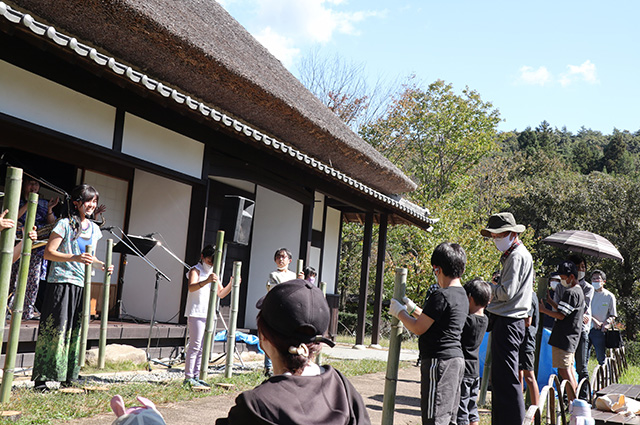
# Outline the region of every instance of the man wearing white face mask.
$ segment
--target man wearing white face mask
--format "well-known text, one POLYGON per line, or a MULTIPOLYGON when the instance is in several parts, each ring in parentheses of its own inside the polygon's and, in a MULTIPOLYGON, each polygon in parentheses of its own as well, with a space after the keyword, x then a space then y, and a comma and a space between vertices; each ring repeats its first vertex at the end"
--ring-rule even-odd
POLYGON ((606 274, 600 270, 593 270, 591 277, 592 283, 595 290, 592 302, 592 325, 589 336, 590 342, 594 347, 599 364, 603 364, 605 360, 606 345, 605 344, 605 330, 610 329, 614 320, 617 315, 616 306, 616 298, 611 292, 604 288, 606 281, 606 274))
MULTIPOLYGON (((578 380, 586 379, 589 380, 588 363, 588 356, 589 332, 591 328, 591 306, 594 293, 594 288, 584 279, 587 267, 586 261, 582 256, 573 254, 568 257, 568 260, 576 265, 578 283, 583 292, 585 305, 582 323, 582 330, 579 337, 578 345, 575 352, 575 363, 578 380)), ((564 294, 564 287, 560 286, 555 293, 554 300, 557 305, 560 302, 564 294)), ((587 395, 587 386, 583 386, 578 398, 586 399, 587 395)))
POLYGON ((500 281, 492 281, 493 298, 487 309, 491 316, 490 320, 492 333, 491 342, 492 363, 491 370, 492 394, 492 411, 501 413, 492 415, 492 425, 522 423, 525 413, 525 408, 519 378, 519 348, 524 338, 526 318, 531 307, 534 273, 532 256, 517 236, 525 230, 525 225, 517 224, 512 214, 507 212, 491 215, 485 229, 480 230, 482 235, 492 239, 497 249, 503 253, 500 259, 502 269, 500 281))

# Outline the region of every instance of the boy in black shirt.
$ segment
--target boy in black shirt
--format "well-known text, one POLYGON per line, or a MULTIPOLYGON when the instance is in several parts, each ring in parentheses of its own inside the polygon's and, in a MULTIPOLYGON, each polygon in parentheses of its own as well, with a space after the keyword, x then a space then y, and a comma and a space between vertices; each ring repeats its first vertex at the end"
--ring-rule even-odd
POLYGON ((478 391, 480 386, 479 369, 479 349, 488 326, 488 318, 484 313, 484 309, 490 301, 492 292, 490 284, 477 278, 467 282, 464 286, 469 302, 469 313, 466 319, 461 338, 461 342, 465 360, 465 366, 463 379, 461 385, 460 401, 457 416, 457 425, 479 425, 479 418, 477 404, 478 391))
POLYGON ((583 291, 578 285, 578 273, 575 264, 571 262, 564 262, 559 266, 558 273, 561 279, 561 283, 565 290, 561 300, 557 305, 552 299, 550 303, 556 311, 549 310, 540 302, 539 311, 556 319, 549 342, 552 347, 552 366, 556 368, 561 377, 569 381, 575 391, 577 387, 577 383, 571 369, 574 361, 574 356, 582 329, 582 322, 585 303, 583 291))
POLYGON ((421 355, 421 407, 423 424, 449 425, 452 421, 455 424, 460 395, 460 386, 464 371, 464 359, 460 340, 463 328, 469 309, 469 303, 466 293, 461 284, 460 278, 464 272, 466 261, 466 254, 460 245, 446 242, 436 247, 431 258, 434 275, 440 287, 426 301, 422 310, 414 302, 405 297, 402 303, 395 299, 391 300, 389 312, 400 320, 410 331, 419 336, 419 344, 421 355))

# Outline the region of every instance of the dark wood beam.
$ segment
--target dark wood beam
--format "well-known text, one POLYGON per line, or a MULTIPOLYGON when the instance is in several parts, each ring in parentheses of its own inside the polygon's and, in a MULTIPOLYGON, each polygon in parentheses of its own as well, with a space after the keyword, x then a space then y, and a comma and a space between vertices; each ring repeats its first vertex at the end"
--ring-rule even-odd
POLYGON ((381 214, 380 218, 378 242, 378 248, 376 270, 376 277, 374 295, 374 301, 371 344, 373 345, 379 345, 382 303, 385 263, 386 246, 387 234, 387 228, 388 218, 387 214, 381 214))
POLYGON ((369 279, 369 273, 371 256, 373 221, 373 212, 367 212, 365 219, 365 225, 362 252, 361 270, 360 287, 357 314, 356 345, 363 345, 364 343, 365 328, 367 308, 367 290, 369 279))

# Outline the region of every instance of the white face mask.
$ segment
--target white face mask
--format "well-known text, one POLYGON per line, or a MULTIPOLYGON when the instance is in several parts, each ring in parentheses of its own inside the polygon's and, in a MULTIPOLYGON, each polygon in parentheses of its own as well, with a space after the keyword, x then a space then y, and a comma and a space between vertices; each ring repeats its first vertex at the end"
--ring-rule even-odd
POLYGON ((598 280, 594 280, 596 281, 592 281, 592 284, 595 290, 599 290, 602 286, 602 281, 598 280))
POLYGON ((435 281, 435 283, 439 285, 438 278, 436 273, 436 269, 433 269, 433 273, 435 281))
POLYGON ((201 264, 203 269, 206 273, 211 273, 212 271, 213 266, 211 265, 209 265, 203 261, 201 264))
POLYGON ((585 275, 585 272, 583 271, 578 271, 578 280, 580 280, 584 279, 585 275))
POLYGON ((557 286, 560 283, 556 280, 552 280, 551 282, 550 280, 550 288, 554 291, 556 290, 557 286))
POLYGON ((567 280, 563 279, 561 279, 561 285, 566 288, 572 287, 571 286, 567 280))
POLYGON ((496 247, 499 251, 504 252, 510 248, 513 243, 513 239, 511 235, 501 238, 493 238, 493 241, 496 247))

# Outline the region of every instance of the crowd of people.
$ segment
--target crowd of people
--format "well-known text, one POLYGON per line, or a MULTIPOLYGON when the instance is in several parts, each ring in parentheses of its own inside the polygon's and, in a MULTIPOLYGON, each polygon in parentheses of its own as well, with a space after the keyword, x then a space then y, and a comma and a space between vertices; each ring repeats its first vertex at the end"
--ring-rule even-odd
MULTIPOLYGON (((539 302, 533 290, 535 276, 532 256, 518 237, 526 227, 517 223, 511 213, 492 214, 480 235, 492 240, 501 253, 499 269, 488 283, 478 278, 462 283, 467 259, 464 249, 459 244, 444 242, 435 248, 430 259, 435 280, 421 308, 409 298, 391 300, 389 312, 400 320, 408 330, 419 336, 422 422, 426 424, 478 424, 479 348, 486 332, 490 331, 492 407, 492 424, 521 423, 525 414, 523 384, 529 389, 532 403, 537 403, 538 395, 534 359, 537 328, 544 325, 539 314, 553 318, 550 338, 553 368, 577 390, 578 384, 573 372, 574 364, 580 381, 588 376, 589 347, 594 346, 598 363, 605 359, 605 332, 612 327, 617 313, 615 296, 605 288, 606 274, 601 270, 592 270, 590 283, 586 280, 587 264, 584 258, 574 255, 568 257, 549 278, 548 295, 539 302)), ((310 267, 299 273, 288 270, 293 256, 287 248, 280 248, 274 254, 276 269, 267 276, 267 294, 258 301, 258 337, 265 354, 265 382, 253 390, 241 394, 227 417, 215 423, 307 423, 308 412, 314 412, 314 423, 340 423, 367 424, 369 419, 362 399, 345 377, 335 369, 313 362, 323 343, 333 345, 325 336, 329 322, 329 310, 323 294, 315 283, 316 271, 310 267)), ((34 317, 39 282, 46 275, 45 301, 39 308, 41 313, 32 377, 36 391, 48 391, 47 381, 56 381, 68 386, 78 379, 81 313, 85 265, 97 264, 104 269, 105 264, 94 256, 96 246, 102 235, 100 228, 92 219, 98 210, 98 190, 83 183, 71 191, 72 210, 67 218, 57 219, 52 210, 60 201, 56 198, 38 203, 36 227, 53 226, 46 246, 32 254, 23 317, 27 319, 34 317)), ((203 247, 199 262, 187 272, 188 292, 185 314, 190 338, 186 354, 184 383, 190 387, 209 386, 199 378, 203 337, 212 283, 220 283, 213 269, 214 246, 203 247)), ((24 223, 25 200, 31 192, 39 192, 39 183, 28 180, 24 183, 19 222, 24 223)), ((222 299, 231 292, 232 277, 227 285, 217 284, 217 296, 222 299)), ((0 230, 16 225, 5 217, 6 211, 0 214, 0 230)), ((37 236, 35 228, 27 233, 33 241, 37 236)))
POLYGON ((492 240, 501 253, 499 269, 488 283, 476 278, 463 285, 460 279, 465 269, 466 255, 461 245, 445 242, 435 248, 430 260, 437 285, 430 288, 422 308, 406 297, 401 301, 392 299, 389 310, 409 330, 419 336, 421 375, 421 408, 423 424, 477 424, 479 419, 476 402, 478 394, 478 349, 486 330, 490 331, 492 412, 492 424, 521 424, 525 415, 523 388, 526 383, 533 403, 537 404, 539 396, 534 364, 537 328, 541 325, 539 312, 553 319, 549 342, 552 352, 552 367, 557 368, 561 377, 569 381, 575 392, 578 386, 573 371, 574 365, 580 380, 588 378, 589 345, 594 345, 599 363, 604 362, 604 332, 611 327, 616 316, 615 297, 603 288, 607 276, 600 270, 593 270, 590 283, 585 280, 587 267, 585 259, 580 256, 572 255, 559 265, 558 270, 551 276, 548 296, 539 302, 533 288, 535 275, 532 256, 518 237, 526 227, 517 223, 510 212, 491 215, 481 235, 492 240))

